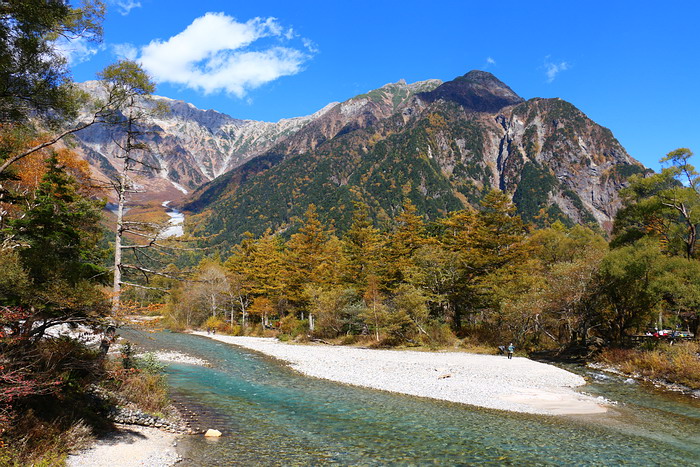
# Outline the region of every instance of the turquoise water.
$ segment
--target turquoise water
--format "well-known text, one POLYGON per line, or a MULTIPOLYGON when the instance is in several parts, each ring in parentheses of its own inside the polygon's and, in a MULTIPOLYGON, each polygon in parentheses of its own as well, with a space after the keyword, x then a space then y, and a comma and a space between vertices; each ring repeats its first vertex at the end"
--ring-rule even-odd
POLYGON ((146 348, 179 350, 211 362, 212 368, 181 364, 169 365, 168 376, 175 395, 203 409, 208 424, 224 433, 223 438, 211 440, 198 436, 187 437, 181 442, 186 466, 241 465, 469 465, 477 464, 534 465, 685 465, 700 464, 700 405, 688 399, 657 394, 618 378, 606 378, 596 373, 587 375, 599 379, 585 387, 587 392, 622 402, 606 416, 550 417, 516 414, 381 392, 301 376, 273 360, 252 352, 197 336, 169 333, 146 334, 127 332, 124 336, 146 348))

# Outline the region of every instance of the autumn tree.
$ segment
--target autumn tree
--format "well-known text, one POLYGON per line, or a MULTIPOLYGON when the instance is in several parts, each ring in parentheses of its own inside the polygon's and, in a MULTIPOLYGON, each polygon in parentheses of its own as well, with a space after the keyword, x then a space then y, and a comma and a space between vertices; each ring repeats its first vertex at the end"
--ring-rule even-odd
POLYGON ((365 305, 356 290, 351 288, 335 287, 327 288, 315 286, 308 286, 306 294, 309 299, 309 314, 316 317, 315 326, 313 332, 314 336, 325 338, 332 338, 344 335, 357 335, 361 333, 363 328, 363 323, 360 317, 365 305))
POLYGON ((386 299, 380 289, 379 279, 376 276, 372 275, 368 277, 366 289, 363 296, 365 307, 361 316, 366 324, 368 329, 373 333, 376 341, 380 342, 380 335, 384 327, 389 324, 389 319, 387 306, 384 301, 386 299))
POLYGON ((108 311, 107 302, 100 286, 105 282, 106 276, 99 242, 103 233, 100 228, 101 204, 81 196, 79 182, 64 170, 55 156, 47 161, 47 168, 27 210, 9 222, 0 234, 6 239, 0 252, 0 432, 17 425, 10 423, 13 415, 20 418, 18 410, 40 397, 52 398, 54 404, 66 394, 74 394, 99 377, 99 363, 84 347, 71 341, 45 338, 53 328, 64 325, 99 325, 108 311))
POLYGON ((604 299, 597 318, 601 327, 601 333, 612 342, 616 344, 623 343, 630 331, 648 324, 659 311, 658 306, 662 303, 666 274, 670 259, 663 254, 658 244, 649 239, 643 239, 633 244, 613 250, 602 262, 600 274, 602 283, 601 292, 604 299))
POLYGON ((501 337, 512 340, 522 347, 562 349, 579 343, 586 344, 586 339, 593 320, 598 302, 599 286, 598 274, 601 263, 607 252, 607 242, 598 234, 585 227, 579 226, 568 228, 556 221, 552 226, 532 233, 527 240, 529 256, 519 263, 517 268, 506 268, 492 276, 492 289, 498 305, 496 328, 502 329, 506 335, 501 337))
POLYGON ((357 202, 352 217, 352 223, 342 239, 343 248, 346 261, 344 279, 346 283, 352 284, 361 290, 366 287, 371 276, 378 280, 384 275, 382 269, 382 244, 379 231, 373 224, 366 204, 357 202))
POLYGON ((0 3, 0 140, 12 139, 24 132, 23 143, 8 150, 0 150, 0 202, 6 194, 2 184, 8 173, 18 161, 54 145, 68 136, 92 125, 107 121, 123 106, 124 95, 107 93, 103 99, 93 100, 75 87, 71 79, 66 60, 61 53, 61 45, 76 40, 99 42, 102 37, 102 24, 105 8, 103 0, 82 0, 78 6, 71 6, 70 2, 58 0, 13 0, 0 3), (79 108, 88 109, 89 117, 76 120, 79 108))
POLYGON ((326 245, 332 235, 319 219, 315 205, 311 204, 306 211, 303 224, 297 233, 293 234, 287 243, 284 258, 284 281, 287 295, 292 303, 302 309, 306 301, 303 290, 306 283, 321 285, 329 283, 335 279, 331 276, 332 269, 327 266, 335 259, 330 257, 326 245))
POLYGON ((247 234, 242 242, 234 248, 232 254, 225 263, 229 278, 232 287, 231 292, 241 314, 241 325, 245 327, 248 321, 248 308, 256 297, 266 297, 273 303, 278 303, 283 299, 284 281, 284 276, 282 272, 284 267, 283 248, 283 242, 279 236, 272 234, 269 230, 260 238, 255 240, 251 234, 247 234))
POLYGON ((414 255, 417 250, 431 241, 427 238, 425 222, 417 213, 417 208, 408 199, 404 202, 402 211, 395 220, 395 226, 389 237, 386 247, 386 266, 388 279, 394 284, 399 284, 405 281, 411 270, 415 268, 414 255))

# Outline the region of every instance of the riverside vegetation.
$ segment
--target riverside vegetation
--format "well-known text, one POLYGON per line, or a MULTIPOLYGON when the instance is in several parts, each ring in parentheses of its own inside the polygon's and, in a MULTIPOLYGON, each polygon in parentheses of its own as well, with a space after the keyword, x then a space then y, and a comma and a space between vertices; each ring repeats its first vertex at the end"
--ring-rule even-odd
POLYGON ((88 164, 73 151, 67 138, 73 133, 94 124, 110 124, 125 99, 145 75, 125 62, 109 67, 105 77, 106 100, 98 103, 89 101, 95 112, 92 121, 71 127, 77 108, 86 105, 89 97, 75 90, 65 61, 52 42, 59 37, 81 37, 91 42, 100 40, 104 5, 100 0, 85 0, 75 7, 62 1, 25 0, 0 4, 0 212, 0 465, 61 465, 69 451, 84 446, 95 435, 115 427, 106 417, 112 405, 134 406, 151 413, 163 413, 168 407, 164 377, 159 367, 148 360, 114 359, 107 355, 108 345, 99 350, 76 338, 79 332, 103 331, 109 324, 110 296, 105 290, 112 274, 106 266, 109 254, 103 223, 104 192, 93 184, 88 164))

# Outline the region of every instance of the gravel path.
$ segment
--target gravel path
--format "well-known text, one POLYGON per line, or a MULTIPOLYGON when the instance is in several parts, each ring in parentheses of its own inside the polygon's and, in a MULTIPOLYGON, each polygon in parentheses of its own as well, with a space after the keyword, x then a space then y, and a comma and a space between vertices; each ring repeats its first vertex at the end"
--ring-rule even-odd
POLYGON ((176 451, 176 440, 178 435, 161 431, 155 428, 130 425, 118 425, 119 431, 99 440, 94 446, 86 450, 68 457, 67 462, 67 467, 134 467, 138 466, 159 467, 171 466, 178 462, 180 458, 176 451))
POLYGON ((339 346, 286 344, 271 338, 264 338, 210 335, 204 332, 195 332, 195 334, 254 350, 290 363, 292 368, 306 375, 348 384, 508 411, 553 415, 602 413, 607 411, 605 405, 608 401, 576 392, 572 389, 586 384, 582 377, 554 366, 519 357, 509 360, 504 356, 482 355, 459 352, 428 352, 366 349, 339 346))

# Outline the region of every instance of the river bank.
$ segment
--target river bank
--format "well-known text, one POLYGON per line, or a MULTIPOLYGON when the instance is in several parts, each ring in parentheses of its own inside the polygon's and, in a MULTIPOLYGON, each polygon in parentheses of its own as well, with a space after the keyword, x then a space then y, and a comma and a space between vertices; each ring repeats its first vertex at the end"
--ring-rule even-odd
POLYGON ((587 384, 584 378, 554 366, 519 357, 510 360, 501 356, 469 354, 462 352, 428 352, 366 349, 320 345, 286 344, 272 338, 209 335, 203 331, 195 334, 263 353, 289 363, 292 368, 306 375, 348 384, 393 392, 515 412, 551 415, 598 414, 606 412, 609 401, 579 393, 573 389, 587 384))
MULTIPOLYGON (((203 429, 190 426, 195 418, 187 406, 171 400, 167 408, 168 417, 151 415, 142 411, 131 402, 121 399, 125 406, 114 406, 107 417, 114 422, 114 430, 97 439, 92 446, 67 457, 66 464, 70 467, 87 467, 138 466, 161 467, 172 466, 183 459, 177 450, 178 441, 185 435, 201 434, 203 429)), ((172 363, 200 366, 210 365, 206 361, 178 351, 156 351, 133 355, 136 360, 161 362, 165 364, 172 363)), ((107 396, 102 392, 101 397, 107 396)))
POLYGON ((100 439, 91 448, 68 457, 66 465, 70 467, 111 467, 115 466, 126 467, 146 466, 153 467, 167 467, 176 464, 181 458, 176 450, 178 435, 155 428, 133 425, 116 425, 118 430, 100 439))

